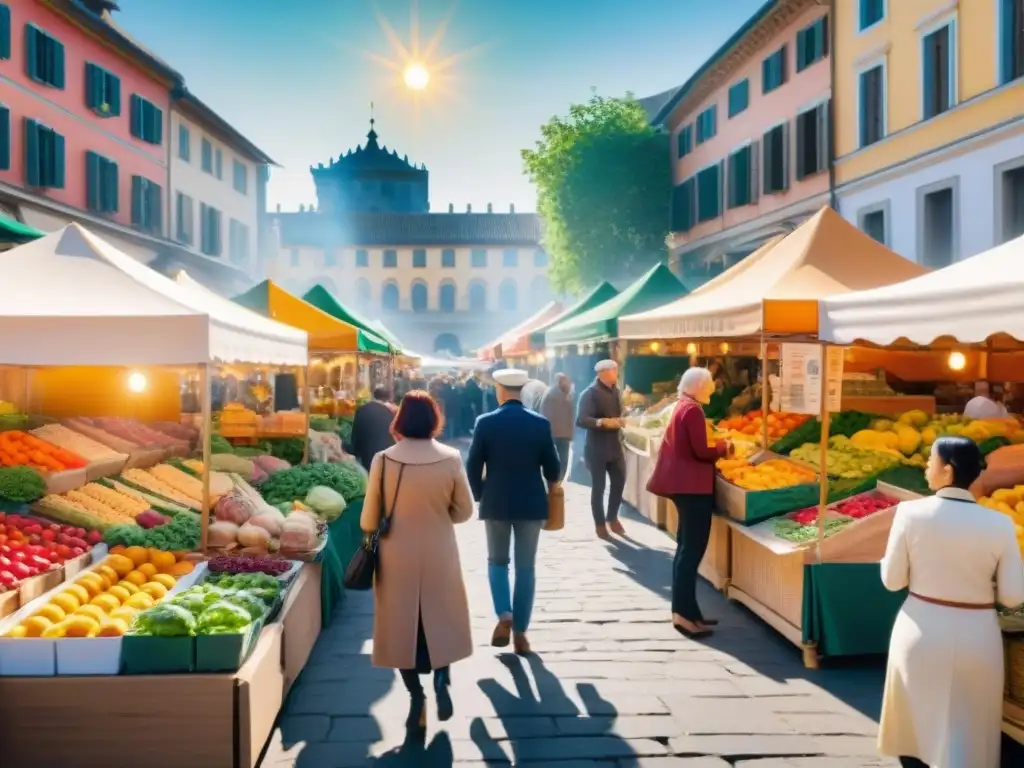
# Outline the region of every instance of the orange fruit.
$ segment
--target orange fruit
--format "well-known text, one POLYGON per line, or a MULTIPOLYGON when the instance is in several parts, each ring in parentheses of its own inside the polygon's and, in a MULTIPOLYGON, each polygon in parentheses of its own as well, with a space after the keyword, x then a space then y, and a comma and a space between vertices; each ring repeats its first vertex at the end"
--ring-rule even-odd
POLYGON ((103 563, 95 569, 101 576, 106 578, 110 583, 110 585, 116 584, 119 580, 120 576, 112 567, 105 563, 103 563))
POLYGON ((150 595, 155 601, 162 599, 167 593, 167 588, 162 584, 155 582, 149 582, 140 587, 140 591, 150 595))
POLYGON ((94 637, 98 634, 101 625, 100 621, 91 616, 78 613, 71 617, 66 623, 65 637, 94 637))
POLYGON ((95 597, 89 604, 101 608, 105 614, 121 606, 121 603, 116 596, 106 593, 95 597))
POLYGON ((97 622, 102 621, 106 616, 106 612, 100 607, 96 605, 90 604, 81 607, 78 611, 75 612, 74 616, 85 616, 93 619, 97 622))
POLYGON ((180 578, 189 574, 194 570, 195 566, 193 562, 189 561, 182 561, 177 563, 168 570, 168 574, 176 578, 180 578))
POLYGON ((144 592, 140 592, 131 596, 124 604, 125 606, 139 610, 145 610, 154 606, 155 602, 154 598, 149 594, 144 592))
POLYGON ((160 584, 169 590, 175 587, 176 581, 175 577, 165 573, 159 573, 152 577, 152 582, 160 584))
POLYGON ((36 612, 35 616, 43 617, 55 624, 64 620, 67 614, 66 611, 56 604, 51 602, 45 605, 36 612))
POLYGON ((157 566, 150 562, 148 562, 141 565, 137 568, 137 571, 144 574, 149 579, 156 575, 158 571, 157 566))
POLYGON ((52 626, 53 622, 42 616, 33 616, 21 622, 21 626, 25 628, 25 633, 24 637, 40 637, 45 630, 52 626))
POLYGON ((107 590, 106 594, 116 598, 120 604, 122 603, 130 597, 133 593, 124 587, 116 585, 107 590))
POLYGON ((114 554, 118 554, 122 553, 125 548, 124 545, 119 544, 109 548, 108 553, 112 555, 114 554))
POLYGON ((127 633, 128 629, 128 624, 122 619, 114 618, 110 618, 101 625, 97 637, 120 637, 127 633))
POLYGON ((120 619, 130 626, 138 610, 128 606, 122 606, 110 612, 109 618, 114 619, 120 619))
POLYGON ((134 564, 137 567, 148 562, 149 557, 148 552, 145 548, 137 546, 126 547, 122 554, 130 559, 134 564))
POLYGON ((133 570, 135 566, 131 559, 122 555, 116 554, 112 554, 104 561, 104 565, 108 567, 117 574, 118 578, 122 578, 133 570))
POLYGON ((65 638, 69 620, 65 620, 51 626, 44 631, 41 636, 43 638, 65 638))
POLYGON ((125 580, 140 587, 148 581, 148 577, 145 574, 138 570, 134 570, 125 576, 125 580))
POLYGON ((158 550, 150 550, 149 555, 150 563, 156 567, 157 571, 165 573, 176 564, 176 558, 174 554, 158 550))
POLYGON ((4 637, 15 639, 28 637, 27 628, 23 625, 18 625, 9 631, 4 637))
POLYGON ((69 594, 78 600, 80 606, 89 602, 91 596, 88 590, 80 584, 72 584, 61 594, 69 594))
POLYGON ((83 588, 88 592, 89 598, 95 597, 103 591, 102 580, 98 574, 92 572, 88 572, 79 577, 75 583, 83 588))

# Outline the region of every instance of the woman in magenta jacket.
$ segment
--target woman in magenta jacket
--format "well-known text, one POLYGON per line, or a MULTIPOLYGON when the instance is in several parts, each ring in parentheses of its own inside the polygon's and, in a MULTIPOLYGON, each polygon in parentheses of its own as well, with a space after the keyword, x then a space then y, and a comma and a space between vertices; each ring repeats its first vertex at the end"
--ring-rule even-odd
POLYGON ((705 368, 689 368, 683 375, 678 389, 679 399, 671 416, 662 441, 655 468, 648 485, 648 490, 656 495, 671 499, 678 511, 677 547, 673 563, 672 594, 673 627, 688 638, 708 635, 717 621, 704 618, 696 600, 696 583, 698 568, 709 542, 714 501, 715 461, 731 453, 731 444, 724 440, 710 446, 703 407, 709 400, 715 387, 710 371, 705 368))

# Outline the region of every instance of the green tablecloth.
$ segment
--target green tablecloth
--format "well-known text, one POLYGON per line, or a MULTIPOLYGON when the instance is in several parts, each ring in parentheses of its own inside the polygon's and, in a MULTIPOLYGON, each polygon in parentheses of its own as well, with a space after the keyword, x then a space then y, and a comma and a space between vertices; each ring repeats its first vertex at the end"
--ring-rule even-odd
POLYGON ((803 642, 816 642, 818 652, 822 657, 881 654, 887 653, 890 635, 895 618, 907 595, 906 591, 890 592, 881 584, 879 563, 824 563, 805 565, 802 618, 803 642))
POLYGON ((340 517, 330 524, 328 541, 322 552, 319 560, 322 566, 321 598, 322 602, 322 626, 327 626, 336 608, 343 600, 345 592, 343 585, 344 572, 362 539, 360 520, 364 500, 360 498, 349 503, 340 517))

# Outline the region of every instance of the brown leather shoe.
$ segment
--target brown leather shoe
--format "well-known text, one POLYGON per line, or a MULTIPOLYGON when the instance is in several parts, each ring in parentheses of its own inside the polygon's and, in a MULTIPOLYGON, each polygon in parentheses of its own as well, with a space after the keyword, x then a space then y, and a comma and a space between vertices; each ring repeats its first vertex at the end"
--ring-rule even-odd
POLYGON ((512 623, 511 619, 500 619, 497 623, 492 633, 491 646, 502 648, 509 646, 512 630, 512 623))
POLYGON ((603 540, 609 540, 611 537, 608 531, 607 527, 602 525, 595 528, 595 532, 597 537, 603 540))
POLYGON ((617 519, 608 523, 608 527, 612 533, 623 537, 627 536, 626 531, 621 522, 617 519))
POLYGON ((525 634, 516 633, 513 638, 513 644, 514 652, 518 655, 526 655, 531 653, 531 646, 525 634))

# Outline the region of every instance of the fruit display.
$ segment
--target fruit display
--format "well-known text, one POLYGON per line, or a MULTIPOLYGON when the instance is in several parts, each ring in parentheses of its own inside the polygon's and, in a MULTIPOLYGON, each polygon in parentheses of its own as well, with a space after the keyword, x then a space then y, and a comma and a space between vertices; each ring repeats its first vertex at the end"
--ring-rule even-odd
MULTIPOLYGON (((792 514, 773 520, 772 525, 774 535, 789 542, 799 544, 813 542, 818 538, 819 532, 817 521, 818 508, 812 507, 792 514)), ((853 522, 851 518, 837 517, 827 517, 824 522, 824 537, 827 538, 844 529, 853 522)))
POLYGON ((103 541, 112 547, 121 546, 134 546, 170 552, 181 552, 193 550, 199 546, 201 535, 200 515, 187 511, 173 517, 168 523, 147 529, 136 524, 129 524, 110 526, 103 534, 103 541))
POLYGON ((56 520, 102 531, 113 525, 122 524, 134 524, 137 517, 150 509, 149 504, 144 501, 109 488, 99 483, 89 483, 81 488, 62 494, 50 494, 43 497, 38 503, 38 509, 44 514, 56 520))
POLYGON ((782 413, 769 413, 766 418, 760 408, 744 414, 723 419, 716 424, 718 429, 758 438, 762 435, 765 422, 767 421, 769 445, 800 426, 811 417, 805 415, 782 413))
POLYGON ((27 466, 44 473, 57 472, 83 468, 87 463, 82 457, 54 445, 31 434, 18 430, 0 431, 0 465, 8 467, 27 466))
POLYGON ((158 430, 148 427, 133 419, 114 417, 99 417, 91 418, 81 417, 75 421, 99 429, 115 437, 143 447, 159 447, 187 451, 189 445, 187 441, 172 437, 158 430))
POLYGON ((17 429, 22 428, 28 423, 28 416, 20 412, 17 406, 11 402, 0 400, 0 429, 17 429))
POLYGON ((229 574, 262 573, 273 576, 279 576, 289 571, 292 567, 289 561, 278 558, 263 557, 242 555, 232 556, 221 555, 208 560, 208 569, 212 575, 222 573, 229 574))
POLYGON ((71 452, 81 457, 90 463, 109 460, 127 459, 127 455, 120 453, 105 445, 61 424, 49 424, 32 430, 31 434, 56 446, 71 452))
MULTIPOLYGON (((849 439, 842 436, 830 437, 827 455, 827 472, 830 476, 853 479, 870 477, 902 462, 902 456, 897 451, 860 448, 849 439)), ((820 471, 820 445, 815 443, 807 443, 790 452, 791 457, 820 471)))
POLYGON ((989 496, 985 496, 978 499, 979 504, 1004 514, 1013 521, 1015 528, 1017 541, 1023 555, 1024 553, 1024 485, 1017 485, 1012 488, 995 490, 989 496))
POLYGON ((70 638, 119 637, 127 633, 137 614, 153 607, 167 596, 179 579, 192 571, 193 563, 180 560, 172 553, 130 546, 119 553, 112 554, 57 591, 47 602, 22 620, 4 635, 9 638, 70 638))
POLYGON ((753 464, 743 459, 724 458, 719 460, 716 464, 717 469, 726 480, 744 489, 753 491, 775 489, 817 482, 816 475, 808 469, 785 459, 770 459, 757 464, 753 464))
POLYGON ((864 518, 880 511, 892 508, 898 504, 898 500, 886 496, 877 492, 873 492, 858 495, 839 502, 830 507, 833 511, 842 516, 856 520, 864 518))
POLYGON ((34 501, 42 497, 46 491, 46 481, 38 471, 26 466, 19 467, 0 467, 0 500, 9 502, 22 503, 34 501))
POLYGON ((80 528, 52 523, 26 516, 0 513, 0 592, 17 587, 23 581, 44 572, 86 552, 101 540, 97 532, 87 532, 80 528))

